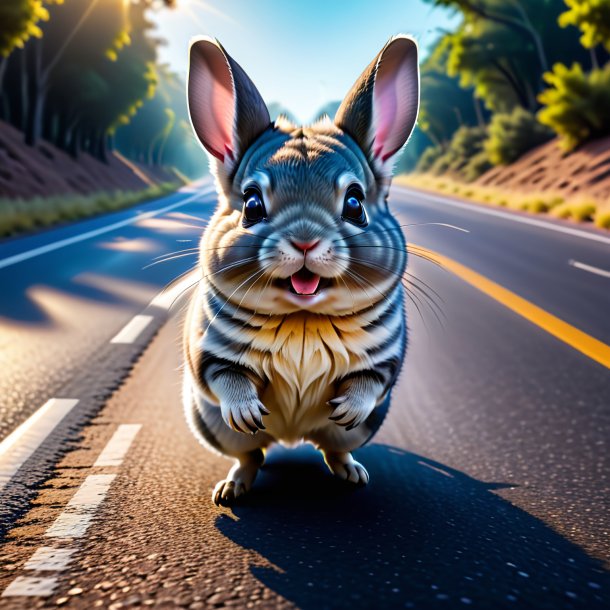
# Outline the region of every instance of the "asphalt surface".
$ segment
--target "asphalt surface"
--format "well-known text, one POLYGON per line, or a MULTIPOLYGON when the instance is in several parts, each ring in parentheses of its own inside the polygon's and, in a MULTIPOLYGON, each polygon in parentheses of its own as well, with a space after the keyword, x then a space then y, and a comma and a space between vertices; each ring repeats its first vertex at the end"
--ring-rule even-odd
MULTIPOLYGON (((607 369, 449 273, 411 255, 409 271, 432 287, 442 314, 440 323, 427 305, 408 305, 409 351, 388 418, 371 444, 356 453, 372 477, 368 488, 353 490, 334 481, 312 448, 273 450, 249 497, 232 509, 214 507, 210 495, 215 482, 225 475, 230 462, 201 448, 187 430, 180 406, 180 303, 152 341, 124 384, 110 398, 90 407, 86 421, 72 423, 69 443, 44 482, 35 485, 27 506, 5 513, 0 591, 28 572, 23 567, 36 549, 50 543, 46 532, 90 474, 117 474, 87 533, 75 541, 58 541, 77 550, 49 597, 1 597, 0 608, 67 607, 81 608, 134 606, 327 608, 360 607, 440 608, 607 608, 610 604, 609 482, 610 375, 607 369), (93 466, 119 424, 143 425, 121 465, 93 466)), ((90 358, 171 278, 195 262, 188 257, 142 270, 151 257, 191 245, 177 239, 196 239, 201 221, 209 212, 209 196, 159 216, 100 236, 0 270, 6 291, 1 303, 3 354, 11 354, 0 371, 0 387, 5 388, 2 418, 6 433, 71 380, 70 392, 78 392, 90 358), (102 277, 93 293, 74 277, 102 277)), ((569 265, 570 260, 609 270, 609 244, 438 202, 420 194, 396 188, 391 198, 409 241, 449 256, 604 342, 610 342, 610 279, 569 265), (432 222, 455 224, 471 233, 422 224, 432 222)), ((36 454, 16 477, 25 479, 35 467, 43 474, 36 454)), ((53 242, 54 231, 36 238, 53 242)))
POLYGON ((157 256, 195 246, 205 218, 210 214, 214 202, 209 182, 200 186, 202 194, 183 206, 179 204, 192 198, 196 191, 189 189, 131 209, 29 236, 0 243, 0 261, 92 231, 99 231, 116 223, 133 222, 112 230, 5 267, 0 266, 0 397, 0 440, 21 423, 43 403, 87 367, 87 363, 100 347, 106 343, 169 282, 195 262, 195 257, 184 257, 151 266, 157 256), (177 206, 160 216, 142 217, 169 206, 177 206))

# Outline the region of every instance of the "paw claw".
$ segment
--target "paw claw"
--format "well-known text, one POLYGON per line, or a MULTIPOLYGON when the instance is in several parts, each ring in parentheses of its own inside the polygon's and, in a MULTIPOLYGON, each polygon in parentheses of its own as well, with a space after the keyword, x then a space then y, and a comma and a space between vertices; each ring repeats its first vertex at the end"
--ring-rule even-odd
POLYGON ((375 403, 374 399, 356 395, 347 395, 332 399, 328 403, 333 409, 333 413, 329 416, 329 420, 349 431, 361 424, 365 420, 375 407, 375 403))
POLYGON ((356 485, 363 486, 369 482, 369 476, 364 466, 352 458, 350 454, 326 454, 325 459, 329 468, 334 475, 343 480, 356 485))
POLYGON ((221 403, 222 416, 229 427, 238 432, 255 434, 259 430, 265 430, 266 428, 261 420, 263 416, 270 413, 256 397, 239 404, 235 403, 221 403))

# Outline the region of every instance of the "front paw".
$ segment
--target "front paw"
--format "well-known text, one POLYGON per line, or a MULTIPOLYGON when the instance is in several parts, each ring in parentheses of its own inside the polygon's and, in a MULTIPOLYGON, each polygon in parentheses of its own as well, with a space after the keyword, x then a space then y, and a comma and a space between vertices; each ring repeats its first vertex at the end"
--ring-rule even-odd
POLYGON ((338 425, 344 427, 349 431, 356 427, 366 420, 375 407, 376 403, 375 399, 369 396, 361 394, 359 395, 348 392, 346 394, 330 400, 328 403, 333 410, 333 414, 328 418, 338 425))
POLYGON ((256 396, 236 402, 221 402, 221 410, 222 416, 226 424, 234 430, 239 432, 255 434, 259 430, 266 430, 262 420, 262 416, 270 414, 268 410, 256 396))

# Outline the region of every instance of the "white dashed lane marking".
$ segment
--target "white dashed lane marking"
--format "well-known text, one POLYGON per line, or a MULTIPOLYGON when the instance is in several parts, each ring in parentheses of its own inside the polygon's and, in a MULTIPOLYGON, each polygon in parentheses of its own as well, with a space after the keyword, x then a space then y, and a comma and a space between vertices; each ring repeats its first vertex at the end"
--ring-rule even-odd
POLYGON ((2 597, 29 596, 51 596, 57 584, 57 578, 53 577, 27 577, 19 576, 3 592, 2 597))
POLYGON ((24 566, 24 570, 45 571, 61 571, 65 570, 70 562, 75 551, 75 549, 66 548, 40 547, 28 561, 24 566))
POLYGON ((60 421, 77 405, 79 399, 52 398, 39 409, 0 443, 0 492, 21 467, 33 454, 55 428, 60 421))
MULTIPOLYGON (((45 546, 38 548, 24 566, 24 570, 40 572, 59 572, 67 569, 77 549, 74 544, 74 539, 84 536, 94 517, 97 509, 106 497, 112 483, 117 475, 113 474, 94 474, 88 475, 54 523, 45 531, 45 536, 56 541, 57 546, 45 546)), ((120 465, 142 426, 138 424, 126 424, 119 426, 94 463, 94 467, 115 467, 120 465)), ((24 596, 29 597, 47 597, 53 594, 58 582, 58 577, 46 576, 20 576, 14 579, 3 592, 2 597, 24 596)))
POLYGON ((574 267, 606 278, 610 278, 610 271, 606 270, 590 265, 573 260, 570 260, 568 264, 574 267))
POLYGON ((98 458, 94 465, 95 467, 116 466, 120 466, 132 442, 142 426, 139 424, 124 424, 119 427, 98 458))
POLYGON ((134 342, 147 326, 151 323, 154 318, 150 315, 144 315, 140 314, 133 317, 116 336, 111 339, 110 343, 115 344, 130 344, 134 342))
POLYGON ((102 474, 98 475, 89 475, 63 511, 58 517, 52 526, 46 531, 45 536, 55 538, 75 538, 82 537, 90 525, 96 510, 106 496, 112 482, 115 478, 116 474, 102 474))

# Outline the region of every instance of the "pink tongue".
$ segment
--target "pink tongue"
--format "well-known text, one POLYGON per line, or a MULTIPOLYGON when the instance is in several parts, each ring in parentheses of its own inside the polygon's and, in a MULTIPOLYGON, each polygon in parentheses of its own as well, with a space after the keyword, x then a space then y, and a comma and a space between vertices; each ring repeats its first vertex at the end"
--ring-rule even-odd
POLYGON ((312 274, 308 274, 305 278, 300 272, 291 276, 291 281, 293 289, 299 294, 306 295, 310 295, 315 293, 318 287, 320 280, 320 276, 312 274))

